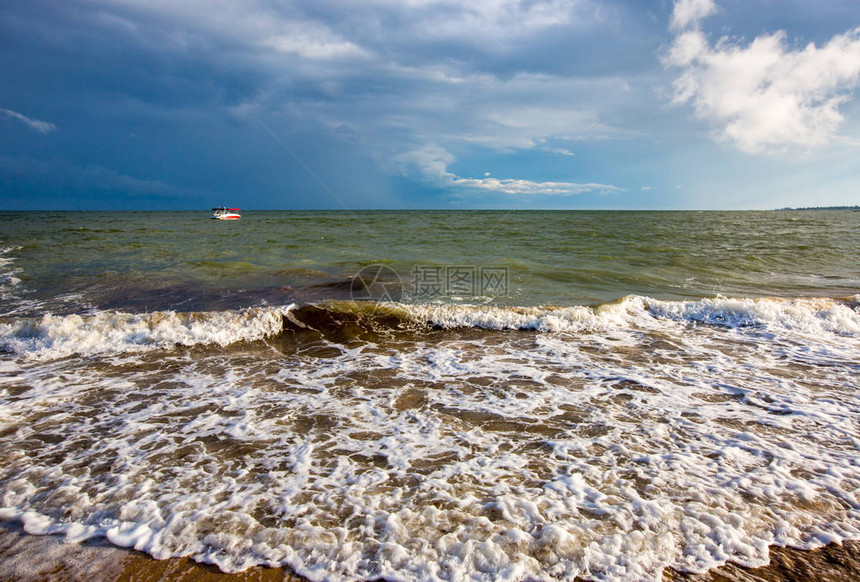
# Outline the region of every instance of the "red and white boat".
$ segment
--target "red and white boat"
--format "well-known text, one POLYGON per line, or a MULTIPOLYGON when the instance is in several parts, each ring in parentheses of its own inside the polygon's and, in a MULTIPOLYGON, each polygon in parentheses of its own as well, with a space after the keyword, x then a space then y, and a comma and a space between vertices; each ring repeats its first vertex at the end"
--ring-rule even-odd
POLYGON ((240 213, 240 209, 236 208, 217 207, 212 209, 212 219, 227 220, 236 220, 241 217, 240 213))

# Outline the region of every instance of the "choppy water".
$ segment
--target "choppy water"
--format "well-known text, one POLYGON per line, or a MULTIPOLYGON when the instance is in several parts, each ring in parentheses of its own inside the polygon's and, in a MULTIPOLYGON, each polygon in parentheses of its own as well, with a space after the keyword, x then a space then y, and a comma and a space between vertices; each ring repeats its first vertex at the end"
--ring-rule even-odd
POLYGON ((658 579, 663 567, 699 572, 724 563, 763 564, 770 544, 811 547, 860 535, 860 212, 663 213, 601 212, 327 212, 323 213, 247 213, 236 223, 209 221, 206 213, 19 213, 0 215, 0 518, 20 520, 29 533, 56 533, 75 541, 96 536, 161 557, 190 556, 233 572, 257 564, 284 565, 314 580, 394 579, 411 580, 658 579))

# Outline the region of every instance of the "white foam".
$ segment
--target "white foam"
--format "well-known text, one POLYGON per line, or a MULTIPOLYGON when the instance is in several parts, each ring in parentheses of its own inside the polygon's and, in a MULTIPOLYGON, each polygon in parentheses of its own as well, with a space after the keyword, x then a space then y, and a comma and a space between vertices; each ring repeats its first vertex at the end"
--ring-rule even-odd
POLYGON ((850 330, 858 314, 844 303, 827 300, 713 300, 670 302, 631 297, 598 308, 518 309, 403 307, 417 321, 456 326, 483 324, 498 329, 545 329, 543 333, 417 333, 343 345, 321 339, 280 352, 258 344, 192 359, 151 338, 147 349, 118 357, 25 362, 0 360, 0 517, 17 517, 32 531, 62 534, 71 540, 98 535, 157 557, 189 556, 233 573, 255 564, 288 565, 311 580, 392 579, 410 581, 573 579, 624 581, 658 580, 664 566, 698 573, 731 560, 751 567, 767 562, 769 544, 813 548, 829 541, 860 539, 859 385, 857 375, 860 336, 850 330))
POLYGON ((75 314, 60 316, 48 314, 36 319, 21 318, 11 323, 0 323, 0 348, 14 353, 54 358, 68 356, 72 354, 89 355, 147 350, 182 345, 214 344, 224 346, 241 341, 254 341, 279 333, 282 328, 282 316, 289 311, 291 307, 251 308, 237 311, 182 313, 169 311, 140 314, 106 311, 99 311, 84 315, 75 314))
POLYGON ((601 305, 595 308, 583 306, 553 308, 537 307, 505 307, 443 304, 409 305, 399 305, 410 317, 442 328, 471 327, 500 330, 515 329, 543 331, 576 331, 599 330, 626 326, 632 321, 639 298, 629 297, 617 303, 601 305))
POLYGON ((642 302, 653 315, 660 317, 733 327, 738 327, 755 325, 776 327, 812 333, 860 334, 860 311, 836 300, 824 298, 786 299, 762 298, 757 299, 717 297, 713 299, 704 299, 696 301, 659 301, 647 298, 642 302))
POLYGON ((593 307, 583 306, 551 308, 541 307, 505 307, 440 304, 396 305, 395 308, 405 311, 410 317, 442 328, 473 327, 502 330, 515 329, 546 331, 594 331, 625 328, 634 325, 647 325, 648 316, 685 322, 692 322, 729 327, 762 326, 811 333, 860 334, 860 309, 837 300, 824 298, 784 299, 772 298, 732 298, 720 297, 689 301, 663 301, 641 296, 628 296, 618 301, 593 307))

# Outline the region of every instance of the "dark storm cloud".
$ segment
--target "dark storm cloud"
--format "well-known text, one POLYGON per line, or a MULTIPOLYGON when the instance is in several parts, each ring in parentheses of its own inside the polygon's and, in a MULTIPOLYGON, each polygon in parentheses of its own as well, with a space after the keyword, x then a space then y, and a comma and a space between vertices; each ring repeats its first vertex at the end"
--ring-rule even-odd
MULTIPOLYGON (((20 115, 2 114, 0 156, 46 162, 58 159, 79 170, 60 171, 64 175, 87 175, 86 168, 100 168, 128 178, 127 187, 157 181, 188 208, 206 200, 263 207, 446 205, 442 192, 465 192, 479 202, 496 193, 502 206, 512 191, 552 195, 562 183, 569 193, 612 192, 638 206, 630 192, 648 192, 629 169, 649 158, 642 179, 653 185, 659 173, 653 155, 655 142, 667 149, 662 167, 671 169, 673 150, 689 149, 678 137, 694 120, 669 106, 675 72, 664 69, 661 59, 674 41, 669 31, 672 2, 572 0, 488 0, 465 3, 448 0, 327 0, 277 3, 264 0, 88 0, 70 3, 8 0, 0 5, 0 75, 0 109, 20 115), (62 130, 39 133, 23 119, 53 124, 62 130), (500 175, 499 168, 516 168, 517 175, 500 175), (583 146, 601 154, 585 160, 583 146), (617 183, 619 175, 633 183, 617 183)), ((756 36, 748 22, 768 23, 760 4, 731 3, 712 15, 716 26, 756 36)), ((792 1, 794 15, 776 18, 787 26, 808 12, 811 31, 825 39, 833 35, 839 11, 814 11, 792 1)), ((20 173, 3 187, 28 188, 20 173)), ((127 204, 140 204, 138 194, 127 204)))
MULTIPOLYGON (((568 103, 571 95, 552 94, 553 85, 578 94, 598 93, 587 74, 580 85, 573 69, 594 68, 606 60, 607 50, 594 50, 595 39, 621 26, 617 10, 589 2, 496 2, 465 5, 443 2, 389 2, 287 3, 93 1, 73 4, 11 1, 2 8, 3 68, 17 83, 0 91, 4 104, 29 106, 67 127, 53 152, 44 144, 2 152, 29 155, 62 154, 77 166, 102 165, 132 177, 148 175, 153 168, 172 188, 218 189, 203 171, 217 153, 225 157, 213 173, 221 176, 224 167, 255 172, 246 182, 273 194, 279 182, 309 183, 304 167, 313 165, 334 182, 342 172, 331 170, 331 154, 338 154, 337 168, 375 166, 358 174, 372 182, 355 194, 365 200, 371 190, 381 204, 388 185, 385 175, 399 175, 402 167, 392 159, 430 142, 465 151, 472 144, 501 149, 542 146, 551 138, 569 139, 593 121, 594 115, 568 103), (259 130, 262 123, 309 159, 280 164, 281 179, 259 166, 259 142, 282 155, 282 148, 259 130), (561 53, 582 52, 592 50, 589 59, 559 57, 561 53), (541 83, 545 87, 522 105, 519 101, 541 83)), ((608 67, 594 81, 604 84, 608 67)))

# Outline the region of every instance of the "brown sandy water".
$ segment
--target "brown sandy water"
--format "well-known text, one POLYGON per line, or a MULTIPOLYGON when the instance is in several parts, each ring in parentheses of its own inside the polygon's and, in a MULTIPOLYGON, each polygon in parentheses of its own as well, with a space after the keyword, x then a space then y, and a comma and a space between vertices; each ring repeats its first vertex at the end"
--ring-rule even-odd
MULTIPOLYGON (((156 560, 143 553, 118 548, 102 542, 92 541, 81 544, 67 544, 55 536, 31 536, 23 533, 18 524, 0 523, 0 580, 12 582, 76 582, 82 580, 107 582, 307 582, 304 578, 282 568, 254 567, 238 574, 225 574, 212 565, 201 564, 187 558, 156 560)), ((851 582, 860 579, 860 542, 846 542, 840 545, 834 544, 815 550, 799 550, 775 547, 770 548, 770 564, 759 568, 747 568, 729 564, 700 575, 682 574, 672 570, 664 571, 664 582, 851 582)))

